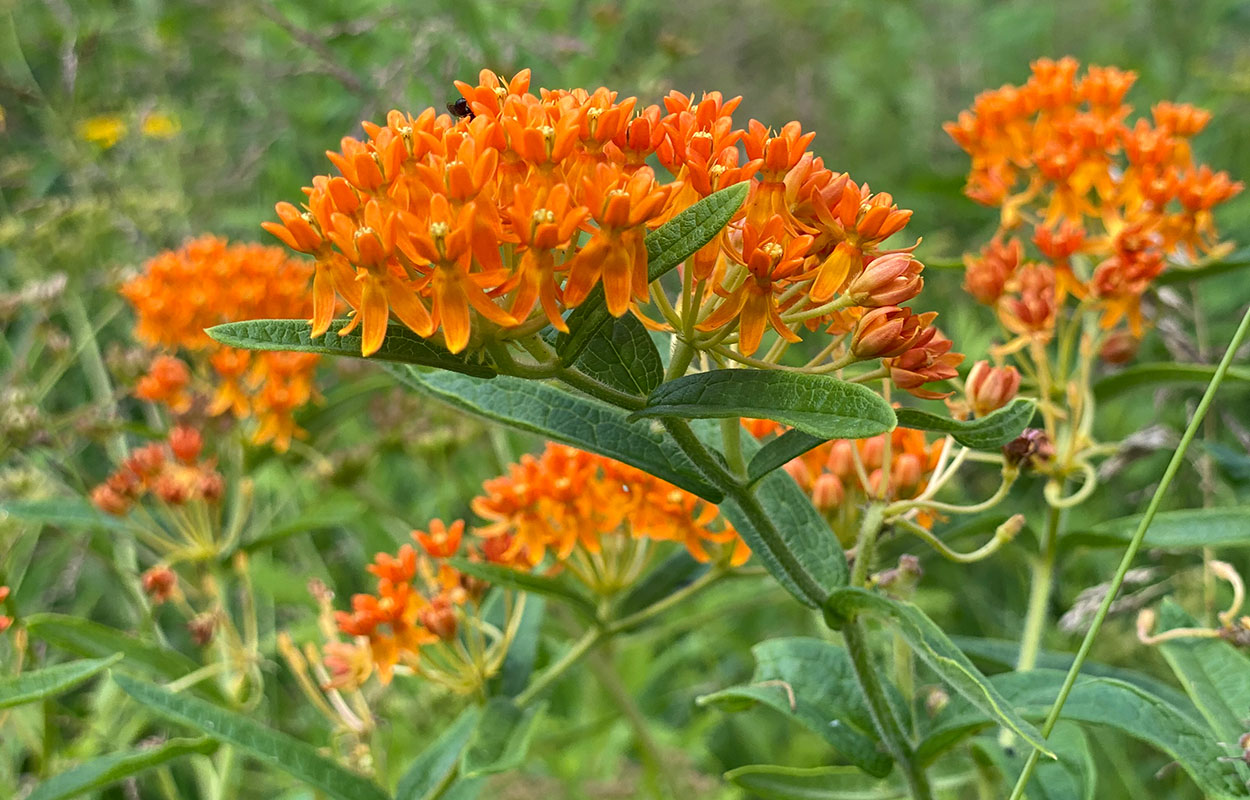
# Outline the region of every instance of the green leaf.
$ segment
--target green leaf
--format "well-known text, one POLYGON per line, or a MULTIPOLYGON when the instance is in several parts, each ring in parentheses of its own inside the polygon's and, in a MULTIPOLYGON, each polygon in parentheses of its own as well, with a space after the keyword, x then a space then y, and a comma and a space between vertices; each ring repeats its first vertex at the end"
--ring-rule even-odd
POLYGON ((168 720, 194 728, 221 741, 234 745, 258 760, 315 788, 332 797, 342 800, 387 800, 387 795, 375 784, 324 756, 313 746, 286 734, 269 728, 241 714, 226 710, 198 698, 170 692, 152 684, 114 673, 113 679, 123 690, 137 701, 168 720))
POLYGON ((596 615, 596 604, 574 584, 563 575, 552 578, 488 562, 472 561, 459 557, 447 559, 447 563, 460 572, 482 579, 493 585, 534 593, 557 599, 589 620, 594 620, 596 615))
MULTIPOLYGON (((648 257, 649 282, 655 281, 684 261, 719 234, 738 211, 749 190, 749 182, 743 182, 721 190, 696 203, 647 236, 645 240, 648 257)), ((576 362, 593 337, 611 318, 605 306, 602 287, 597 286, 583 303, 568 316, 567 323, 571 333, 560 335, 557 340, 557 351, 565 365, 576 362)))
MULTIPOLYGON (((1219 742, 1234 743, 1247 731, 1246 719, 1250 712, 1250 659, 1226 641, 1215 639, 1185 638, 1162 642, 1157 646, 1185 691, 1214 731, 1219 742)), ((1157 633, 1183 627, 1195 627, 1197 622, 1169 599, 1159 606, 1157 633)))
POLYGON ((1035 401, 1025 398, 1016 398, 1012 402, 984 417, 965 421, 956 420, 911 408, 901 408, 895 410, 899 426, 949 434, 959 443, 974 450, 992 450, 997 449, 1017 438, 1029 423, 1035 412, 1035 401))
POLYGON ((846 587, 833 592, 826 605, 826 616, 833 622, 852 619, 865 613, 888 622, 922 661, 953 689, 981 712, 992 717, 1005 727, 1016 732, 1022 739, 1046 754, 1050 754, 1040 733, 1020 716, 990 682, 954 644, 939 626, 914 605, 896 600, 856 587, 846 587))
MULTIPOLYGON (((26 618, 25 625, 31 636, 76 654, 88 657, 104 657, 121 652, 124 658, 118 668, 139 669, 153 676, 171 681, 179 679, 199 669, 200 665, 178 651, 143 640, 124 632, 84 618, 50 613, 39 613, 26 618)), ((196 684, 196 689, 204 691, 215 699, 224 699, 215 683, 209 680, 196 684)))
POLYGON ((86 681, 122 658, 121 652, 106 658, 87 659, 60 664, 6 678, 0 679, 0 709, 7 708, 56 696, 86 681))
POLYGON ((684 548, 675 552, 650 571, 628 591, 615 607, 615 617, 625 617, 643 610, 649 606, 667 597, 677 590, 685 586, 706 572, 709 568, 707 564, 697 561, 684 548))
MULTIPOLYGON (((866 775, 857 768, 847 766, 831 767, 799 768, 774 765, 751 765, 736 768, 725 773, 725 778, 751 795, 769 800, 907 800, 911 795, 898 773, 882 781, 866 775)), ((963 763, 952 760, 961 771, 950 770, 948 774, 935 775, 930 781, 933 788, 940 792, 953 792, 971 783, 976 775, 963 763)), ((965 796, 954 792, 948 796, 965 796)))
POLYGON ((465 747, 479 720, 481 710, 476 706, 469 706, 413 761, 400 780, 394 800, 423 800, 445 779, 449 772, 456 769, 465 747))
POLYGON ((63 528, 76 528, 118 530, 125 528, 125 523, 121 518, 104 514, 82 498, 72 497, 59 497, 37 500, 12 500, 0 502, 0 523, 10 520, 45 525, 52 525, 63 528))
MULTIPOLYGON (((1068 722, 1060 722, 1047 740, 1059 758, 1042 762, 1036 768, 1027 786, 1027 795, 1030 800, 1096 800, 1097 769, 1087 738, 1078 725, 1068 722)), ((1006 786, 1014 785, 1024 766, 1028 752, 1014 749, 1010 752, 1004 750, 997 737, 985 736, 973 740, 972 747, 986 755, 1003 776, 1006 786)))
POLYGON ((770 419, 810 434, 827 438, 864 438, 892 430, 896 425, 895 412, 883 398, 867 387, 842 381, 830 376, 742 369, 720 369, 691 375, 662 384, 648 398, 648 407, 634 413, 634 417, 730 418, 743 417, 770 419))
MULTIPOLYGON (((750 682, 696 698, 699 705, 713 705, 725 711, 742 711, 761 703, 798 722, 822 738, 850 763, 877 778, 889 773, 893 765, 892 759, 880 749, 868 709, 859 690, 850 660, 844 648, 818 639, 797 637, 767 640, 751 648, 757 664, 750 682)), ((905 706, 900 697, 897 707, 905 706)))
MULTIPOLYGON (((1171 686, 1145 673, 1086 660, 1082 667, 1082 674, 1098 677, 1107 677, 1123 681, 1159 697, 1193 720, 1199 720, 1197 710, 1185 695, 1171 686)), ((1018 661, 1019 642, 1011 640, 963 636, 950 636, 952 642, 963 652, 974 660, 1008 670, 1014 669, 1018 661)), ((1067 671, 1074 660, 1074 654, 1049 650, 1039 650, 1036 666, 1040 668, 1067 671)))
POLYGON ((647 422, 627 420, 625 412, 600 401, 536 381, 502 376, 488 382, 446 372, 424 372, 412 368, 396 367, 391 371, 401 382, 448 405, 502 424, 539 434, 555 441, 619 460, 663 479, 716 504, 723 499, 723 494, 699 475, 698 470, 670 437, 647 422))
MULTIPOLYGON (((1210 365, 1169 362, 1137 364, 1118 371, 1095 382, 1092 388, 1097 401, 1105 401, 1134 388, 1164 384, 1187 384, 1198 387, 1206 386, 1215 375, 1215 365, 1210 365)), ((1250 367, 1231 366, 1225 377, 1226 381, 1250 382, 1250 367)))
POLYGON ((583 373, 609 386, 629 394, 645 397, 662 382, 664 370, 658 351, 647 330, 635 316, 628 315, 602 327, 590 340, 574 366, 583 373))
POLYGON ((27 796, 25 800, 68 800, 108 786, 119 781, 183 756, 192 754, 209 755, 217 749, 218 743, 213 739, 205 737, 196 739, 184 738, 171 739, 154 747, 110 754, 88 760, 42 782, 27 796))
MULTIPOLYGON (((326 498, 297 516, 281 524, 270 527, 259 535, 245 542, 237 549, 249 553, 254 553, 271 547, 294 535, 312 531, 348 525, 359 521, 367 506, 357 498, 347 495, 338 495, 326 498)), ((223 561, 233 555, 229 553, 222 556, 223 561)))
MULTIPOLYGON (((789 475, 780 471, 773 471, 760 480, 753 492, 768 518, 768 522, 781 538, 783 546, 791 552, 800 569, 806 571, 811 583, 829 592, 849 582, 849 572, 845 554, 824 519, 812 505, 810 500, 789 475)), ((813 608, 822 608, 828 596, 811 596, 803 591, 760 532, 763 521, 757 519, 731 497, 720 504, 720 509, 749 547, 778 581, 800 601, 813 608)))
MULTIPOLYGON (((208 328, 205 332, 219 343, 239 349, 307 352, 325 355, 362 358, 360 328, 346 335, 339 335, 335 331, 347 324, 349 320, 336 320, 328 333, 313 339, 309 323, 305 320, 265 319, 227 323, 208 328)), ((372 360, 402 363, 436 368, 488 378, 498 374, 492 365, 477 361, 474 354, 453 354, 429 340, 421 337, 400 323, 388 323, 386 336, 381 348, 368 358, 372 360)))
POLYGON ((1155 286, 1173 285, 1179 283, 1197 281, 1220 276, 1243 269, 1250 266, 1250 248, 1246 248, 1230 255, 1225 259, 1196 268, 1184 268, 1173 265, 1152 281, 1155 286))
POLYGON ((498 690, 504 697, 514 697, 522 692, 529 683, 537 656, 542 624, 545 614, 546 598, 540 595, 531 595, 526 597, 521 619, 517 629, 517 634, 507 652, 498 677, 498 690))
POLYGON ((461 774, 463 778, 472 778, 512 770, 524 764, 537 721, 546 705, 541 703, 521 709, 510 700, 503 698, 491 698, 483 709, 481 716, 469 739, 461 759, 461 774))
MULTIPOLYGON (((1075 684, 1064 706, 1061 718, 1084 724, 1106 726, 1155 747, 1180 764, 1208 798, 1245 798, 1246 790, 1233 765, 1220 759, 1229 753, 1204 726, 1199 726, 1162 700, 1124 682, 1106 678, 1082 678, 1075 684)), ((1065 678, 1065 672, 1050 670, 1035 670, 1025 673, 1006 673, 989 679, 994 686, 1025 718, 1041 720, 1046 716, 1065 678)), ((928 733, 917 749, 917 756, 927 762, 936 759, 956 743, 972 733, 999 722, 961 698, 956 698, 932 720, 928 733)))
MULTIPOLYGON (((1182 550, 1206 547, 1234 547, 1250 545, 1250 507, 1233 507, 1173 510, 1156 514, 1145 536, 1144 547, 1182 550)), ((1085 531, 1073 531, 1060 538, 1060 547, 1067 548, 1076 546, 1099 547, 1121 547, 1130 540, 1140 521, 1140 514, 1102 522, 1085 531)))
POLYGON ((752 485, 765 475, 780 467, 829 440, 828 437, 815 436, 793 428, 765 444, 748 464, 748 481, 752 485))

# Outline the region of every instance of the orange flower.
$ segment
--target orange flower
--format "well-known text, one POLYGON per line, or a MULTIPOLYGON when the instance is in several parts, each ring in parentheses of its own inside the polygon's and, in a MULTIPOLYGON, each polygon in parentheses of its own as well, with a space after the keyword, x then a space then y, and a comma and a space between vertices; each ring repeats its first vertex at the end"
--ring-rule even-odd
MULTIPOLYGON (((0 614, 0 633, 4 632, 12 625, 13 619, 7 615, 0 614)), ((9 587, 5 586, 0 586, 0 603, 4 603, 7 599, 10 593, 9 587)))

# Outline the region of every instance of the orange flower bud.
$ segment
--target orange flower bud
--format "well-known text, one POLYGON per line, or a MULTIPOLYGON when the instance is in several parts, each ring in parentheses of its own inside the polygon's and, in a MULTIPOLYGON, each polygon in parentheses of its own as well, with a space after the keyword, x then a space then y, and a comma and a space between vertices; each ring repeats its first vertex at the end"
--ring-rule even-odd
POLYGON ((805 490, 809 489, 812 485, 813 479, 810 468, 807 465, 801 458, 796 458, 785 464, 783 468, 795 481, 799 486, 805 490))
POLYGON ((920 388, 925 384, 955 377, 958 373, 956 367, 965 358, 961 353, 951 352, 952 343, 935 328, 929 328, 931 335, 904 353, 894 358, 885 359, 883 363, 890 371, 890 378, 894 385, 924 399, 941 399, 950 395, 920 388))
POLYGON ((184 481, 171 474, 164 474, 158 478, 153 489, 159 498, 170 505, 180 505, 188 501, 191 496, 191 487, 184 481))
POLYGON ((201 451, 203 443, 201 435, 196 429, 186 426, 178 426, 171 431, 169 437, 170 448, 175 458, 184 464, 190 465, 196 461, 201 451))
POLYGON ((129 512, 130 500, 107 484, 102 484, 94 488, 91 494, 91 502, 103 512, 116 516, 124 516, 129 512))
POLYGON ((892 489, 896 492, 900 490, 910 490, 919 484, 923 474, 923 467, 920 459, 915 453, 901 453, 894 458, 891 470, 892 489))
POLYGON ((449 641, 455 638, 457 631, 458 623, 455 609, 445 597, 440 596, 434 598, 429 605, 422 609, 419 615, 420 624, 429 631, 444 641, 449 641))
POLYGON ((858 276, 854 278, 844 292, 856 305, 867 307, 894 306, 912 299, 920 292, 924 284, 921 274, 924 267, 907 253, 889 253, 878 257, 869 263, 858 276))
POLYGON ((871 470, 881 467, 883 463, 885 439, 883 434, 866 439, 860 440, 860 455, 861 461, 866 469, 871 470))
POLYGON ((999 367, 991 367, 987 361, 981 360, 974 365, 968 375, 965 384, 965 393, 974 415, 978 417, 984 416, 1004 406, 1016 396, 1020 383, 1021 377, 1015 366, 999 367))
POLYGON ((1020 240, 1013 238, 1005 244, 997 239, 993 240, 982 250, 980 258, 965 257, 966 269, 964 287, 977 301, 987 305, 992 305, 1002 296, 1007 280, 1012 276, 1022 260, 1023 250, 1020 240))
POLYGON ((852 336, 851 351, 859 359, 885 358, 901 355, 922 340, 927 341, 933 334, 929 327, 938 314, 931 312, 915 315, 910 308, 886 306, 870 310, 860 320, 852 336))
POLYGON ((151 599, 154 604, 160 604, 166 602, 173 594, 177 586, 177 576, 168 566, 160 565, 147 570, 141 578, 142 589, 151 599))
POLYGON ((1099 349, 1099 357, 1104 362, 1118 365, 1128 363, 1136 356, 1140 343, 1138 339, 1126 331, 1115 331, 1109 334, 1099 349))
POLYGON ((219 501, 223 496, 225 487, 223 477, 215 471, 203 472, 199 477, 197 485, 197 490, 200 497, 207 502, 211 503, 219 501))
POLYGON ((825 468, 841 479, 848 479, 854 472, 854 444, 848 440, 837 440, 832 443, 825 468))
POLYGON ((163 468, 166 458, 166 450, 159 444, 153 443, 133 451, 123 463, 123 469, 128 469, 141 478, 150 479, 157 475, 163 468))
POLYGON ((812 485, 811 496, 813 505, 819 510, 823 512, 831 510, 841 505, 845 497, 845 489, 840 479, 831 473, 825 472, 820 475, 812 485))

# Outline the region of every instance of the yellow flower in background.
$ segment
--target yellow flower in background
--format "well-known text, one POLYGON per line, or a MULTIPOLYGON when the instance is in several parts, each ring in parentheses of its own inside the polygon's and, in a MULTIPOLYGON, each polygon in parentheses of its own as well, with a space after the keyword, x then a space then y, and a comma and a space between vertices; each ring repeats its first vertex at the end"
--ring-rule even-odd
POLYGON ((119 115, 102 115, 89 118, 80 123, 78 127, 78 135, 82 140, 100 145, 104 150, 113 147, 126 134, 126 124, 119 115))
POLYGON ((144 117, 141 126, 141 133, 146 137, 161 139, 170 139, 177 135, 182 127, 176 118, 163 112, 152 112, 144 117))

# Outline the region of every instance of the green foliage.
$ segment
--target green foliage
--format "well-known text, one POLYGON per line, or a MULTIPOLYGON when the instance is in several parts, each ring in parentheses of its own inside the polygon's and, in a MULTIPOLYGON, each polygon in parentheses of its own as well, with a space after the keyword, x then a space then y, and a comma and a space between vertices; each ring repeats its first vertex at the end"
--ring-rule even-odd
POLYGON ((395 800, 423 800, 432 794, 440 784, 453 774, 482 714, 477 706, 469 706, 456 719, 447 725, 439 735, 409 766, 400 781, 395 794, 395 800))
POLYGON ((878 394, 867 387, 827 376, 753 370, 723 369, 689 375, 666 382, 650 394, 646 408, 634 413, 635 417, 675 416, 688 419, 745 417, 771 419, 807 433, 826 438, 864 438, 892 430, 896 424, 894 410, 878 394))
POLYGON ((611 325, 604 325, 588 341, 575 364, 576 368, 603 384, 630 394, 645 397, 661 383, 664 369, 654 343, 642 324, 636 317, 629 316, 612 320, 611 325))
MULTIPOLYGON (((1106 402, 1130 390, 1145 387, 1157 387, 1161 385, 1189 385, 1205 386, 1215 374, 1215 366, 1202 364, 1163 362, 1159 363, 1140 363, 1129 366, 1096 381, 1093 387, 1095 398, 1101 402, 1106 402)), ((1250 369, 1235 366, 1229 369, 1226 379, 1235 385, 1250 382, 1250 369)))
POLYGON ((464 778, 469 779, 508 771, 519 767, 524 763, 537 724, 544 710, 544 703, 521 708, 506 698, 491 698, 483 709, 477 724, 468 739, 461 757, 460 773, 464 778))
POLYGON ((459 571, 486 581, 495 586, 521 590, 556 599, 588 620, 595 620, 596 610, 593 601, 573 583, 564 576, 552 578, 491 563, 474 561, 463 558, 452 558, 447 562, 459 571))
POLYGON ((950 434, 958 443, 975 450, 994 450, 1012 441, 1025 429, 1035 412, 1035 402, 1026 398, 1016 398, 1012 402, 984 417, 965 421, 957 420, 910 408, 896 409, 896 414, 899 426, 950 434))
POLYGON ((8 678, 0 679, 0 710, 23 704, 54 697, 88 680, 121 659, 122 654, 118 653, 107 658, 82 660, 60 664, 8 678))
MULTIPOLYGON (((1190 550, 1205 547, 1240 547, 1250 544, 1250 507, 1227 507, 1174 510, 1157 513, 1146 534, 1145 546, 1181 550, 1190 550)), ((1128 542, 1141 518, 1140 514, 1099 522, 1087 531, 1074 531, 1061 539, 1061 546, 1119 547, 1128 542)))
POLYGON ((375 784, 322 755, 311 745, 263 725, 247 717, 193 697, 174 694, 155 685, 121 675, 114 675, 113 680, 137 702, 172 722, 191 727, 219 741, 236 746, 258 760, 339 800, 386 800, 386 794, 375 784))
POLYGON ((797 429, 792 429, 765 444, 752 458, 748 465, 748 480, 753 484, 767 474, 825 442, 828 438, 813 435, 797 429))
POLYGON ((219 747, 217 741, 209 737, 191 739, 177 738, 149 748, 115 753, 91 759, 43 781, 27 796, 27 800, 68 800, 108 786, 187 755, 210 755, 219 747))

